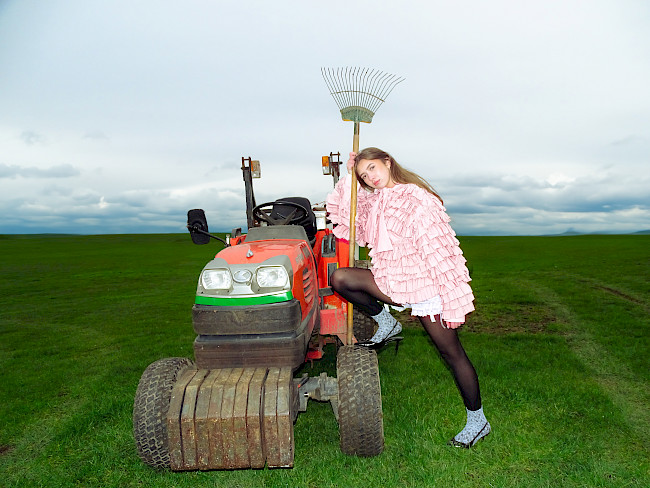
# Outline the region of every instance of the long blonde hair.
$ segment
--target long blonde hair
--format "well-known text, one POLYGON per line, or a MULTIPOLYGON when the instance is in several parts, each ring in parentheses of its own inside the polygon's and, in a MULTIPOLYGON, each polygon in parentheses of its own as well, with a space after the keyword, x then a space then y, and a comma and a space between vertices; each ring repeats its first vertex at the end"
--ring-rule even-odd
MULTIPOLYGON (((427 191, 439 199, 442 205, 443 201, 441 197, 427 181, 415 173, 408 170, 399 165, 393 157, 388 153, 376 147, 369 147, 362 150, 356 155, 355 162, 355 172, 357 171, 358 163, 362 160, 381 160, 385 163, 390 161, 390 167, 389 169, 392 180, 396 183, 407 184, 414 184, 427 191)), ((362 179, 358 178, 360 185, 365 189, 370 191, 374 189, 366 184, 362 179)))

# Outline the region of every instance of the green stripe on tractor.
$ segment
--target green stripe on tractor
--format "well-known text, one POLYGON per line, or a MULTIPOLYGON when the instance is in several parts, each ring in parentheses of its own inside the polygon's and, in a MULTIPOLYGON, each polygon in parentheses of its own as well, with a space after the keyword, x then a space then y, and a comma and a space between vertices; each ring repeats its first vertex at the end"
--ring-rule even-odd
POLYGON ((278 295, 273 295, 250 297, 218 297, 196 296, 195 304, 202 305, 227 306, 240 306, 266 304, 282 302, 294 299, 290 290, 286 292, 278 295))

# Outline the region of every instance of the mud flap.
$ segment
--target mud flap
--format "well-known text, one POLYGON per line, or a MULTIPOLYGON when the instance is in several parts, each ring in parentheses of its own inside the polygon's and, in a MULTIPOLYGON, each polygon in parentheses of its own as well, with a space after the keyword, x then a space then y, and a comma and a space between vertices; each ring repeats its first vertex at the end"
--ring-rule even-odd
POLYGON ((166 419, 171 469, 176 471, 276 467, 293 467, 294 457, 293 423, 297 414, 298 399, 290 368, 226 368, 209 370, 203 369, 190 369, 185 371, 174 385, 166 419))

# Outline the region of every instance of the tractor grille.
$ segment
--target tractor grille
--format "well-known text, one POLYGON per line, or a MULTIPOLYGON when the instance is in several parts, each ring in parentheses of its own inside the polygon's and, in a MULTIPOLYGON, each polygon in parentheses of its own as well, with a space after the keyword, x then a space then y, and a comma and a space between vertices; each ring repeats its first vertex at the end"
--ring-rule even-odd
POLYGON ((307 266, 303 268, 303 285, 306 304, 310 306, 313 304, 315 293, 314 295, 315 283, 315 273, 307 266))

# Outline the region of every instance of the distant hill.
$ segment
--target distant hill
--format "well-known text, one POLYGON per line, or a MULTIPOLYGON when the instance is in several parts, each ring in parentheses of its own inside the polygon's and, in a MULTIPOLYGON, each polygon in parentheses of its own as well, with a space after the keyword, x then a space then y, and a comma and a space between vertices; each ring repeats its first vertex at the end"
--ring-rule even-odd
POLYGON ((563 233, 557 234, 552 234, 555 236, 567 236, 580 235, 584 234, 584 233, 576 231, 572 229, 569 229, 563 233))
POLYGON ((543 236, 566 236, 589 235, 646 235, 650 234, 650 230, 644 230, 635 232, 623 233, 607 231, 580 232, 573 229, 569 229, 563 233, 555 234, 547 234, 543 236))

